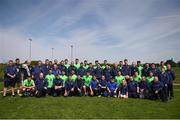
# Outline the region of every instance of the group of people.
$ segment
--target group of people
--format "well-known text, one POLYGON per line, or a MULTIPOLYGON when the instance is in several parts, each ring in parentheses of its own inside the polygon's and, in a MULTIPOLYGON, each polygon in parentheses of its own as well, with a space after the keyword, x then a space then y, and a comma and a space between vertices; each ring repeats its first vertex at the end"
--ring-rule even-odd
POLYGON ((39 97, 51 95, 52 96, 101 96, 108 97, 106 96, 121 98, 135 98, 152 99, 154 100, 159 99, 165 102, 174 97, 173 92, 173 82, 175 79, 175 72, 171 68, 170 64, 165 65, 165 64, 162 60, 159 66, 157 66, 153 63, 149 64, 149 63, 142 65, 140 61, 134 62, 130 65, 128 65, 128 60, 126 59, 123 61, 119 61, 119 64, 114 63, 113 65, 108 64, 106 59, 102 65, 96 60, 94 65, 86 60, 80 63, 78 58, 76 59, 69 64, 67 59, 58 62, 58 60, 50 61, 46 59, 44 64, 40 61, 38 61, 37 65, 33 66, 32 67, 30 59, 23 64, 21 64, 18 58, 14 61, 10 60, 4 70, 4 84, 3 95, 5 98, 7 91, 7 87, 11 86, 12 96, 15 96, 15 85, 17 89, 17 95, 22 96, 35 96, 39 97))

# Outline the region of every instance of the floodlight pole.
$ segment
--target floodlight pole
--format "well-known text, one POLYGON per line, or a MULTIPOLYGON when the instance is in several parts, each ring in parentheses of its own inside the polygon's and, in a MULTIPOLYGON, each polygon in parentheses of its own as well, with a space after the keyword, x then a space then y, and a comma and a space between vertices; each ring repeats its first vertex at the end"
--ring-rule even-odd
POLYGON ((52 62, 54 58, 54 54, 53 51, 54 53, 54 48, 50 48, 52 49, 52 62))
POLYGON ((31 45, 32 39, 30 38, 28 39, 30 43, 28 44, 30 44, 29 47, 29 60, 31 60, 31 45))
POLYGON ((73 45, 69 46, 71 47, 71 63, 73 60, 73 45))

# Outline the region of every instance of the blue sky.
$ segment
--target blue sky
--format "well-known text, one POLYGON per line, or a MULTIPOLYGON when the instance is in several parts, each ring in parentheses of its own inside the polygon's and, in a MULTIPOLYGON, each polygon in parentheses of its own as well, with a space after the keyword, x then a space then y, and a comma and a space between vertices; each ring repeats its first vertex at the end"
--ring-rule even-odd
POLYGON ((43 60, 47 58, 51 59, 51 48, 54 47, 54 58, 59 60, 67 58, 70 59, 70 45, 74 44, 74 58, 78 58, 82 60, 86 59, 92 62, 97 59, 101 61, 106 59, 110 62, 117 62, 127 57, 130 61, 130 62, 138 60, 145 62, 156 62, 173 58, 176 62, 180 60, 180 46, 180 0, 0 0, 0 54, 1 56, 0 61, 6 62, 9 59, 14 59, 17 57, 25 61, 29 56, 29 43, 28 39, 32 38, 32 59, 43 60))

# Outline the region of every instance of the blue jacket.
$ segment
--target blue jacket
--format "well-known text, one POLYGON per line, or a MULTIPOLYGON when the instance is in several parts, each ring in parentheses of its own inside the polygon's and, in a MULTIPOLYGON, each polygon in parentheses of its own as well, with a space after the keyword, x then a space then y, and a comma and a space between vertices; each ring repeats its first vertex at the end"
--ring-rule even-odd
POLYGON ((98 86, 98 81, 93 79, 92 81, 91 79, 90 86, 92 89, 96 89, 98 86))
POLYGON ((90 75, 92 75, 93 77, 94 73, 94 68, 93 67, 89 67, 87 70, 88 73, 89 71, 90 75))
POLYGON ((82 78, 84 76, 86 71, 85 70, 82 66, 77 70, 77 75, 80 75, 82 78))
POLYGON ((147 81, 140 81, 139 84, 139 88, 142 89, 149 90, 149 85, 147 81))
POLYGON ((133 76, 136 71, 137 71, 139 70, 135 67, 130 67, 130 75, 133 76))
POLYGON ((167 72, 169 80, 169 84, 172 84, 175 79, 175 72, 172 70, 168 70, 165 72, 167 72))
POLYGON ((55 76, 62 73, 61 72, 59 69, 57 69, 55 70, 54 68, 52 71, 52 74, 56 75, 55 76))
POLYGON ((111 75, 114 77, 118 75, 119 69, 117 68, 113 68, 111 71, 111 75))
POLYGON ((75 87, 75 82, 73 80, 69 80, 69 78, 65 83, 65 89, 68 91, 75 87))
POLYGON ((102 87, 107 87, 107 81, 105 80, 100 80, 99 83, 102 87))
POLYGON ((112 93, 117 87, 117 86, 116 82, 113 82, 109 81, 107 86, 112 93))
POLYGON ((139 87, 138 82, 137 82, 133 80, 132 81, 128 81, 127 85, 128 87, 128 92, 131 93, 136 93, 137 91, 137 87, 139 87))
POLYGON ((105 68, 103 72, 104 77, 105 75, 106 80, 110 80, 111 76, 111 69, 107 69, 105 68))
POLYGON ((163 73, 160 73, 158 77, 159 77, 159 81, 160 81, 165 85, 169 84, 169 77, 167 72, 163 73))
POLYGON ((150 69, 148 68, 144 68, 142 71, 142 73, 145 77, 149 76, 150 69))
POLYGON ((17 73, 16 67, 12 66, 7 66, 6 68, 5 66, 4 72, 4 76, 5 80, 7 80, 12 79, 8 76, 7 75, 7 74, 14 75, 18 74, 17 73))
POLYGON ((122 68, 122 74, 123 76, 130 75, 130 71, 131 73, 130 68, 128 65, 123 65, 122 68))
POLYGON ((75 87, 81 89, 82 89, 82 88, 84 84, 84 80, 80 79, 81 80, 76 79, 75 83, 75 87))
POLYGON ((50 65, 48 65, 44 64, 42 67, 42 71, 44 74, 45 77, 47 75, 50 68, 50 65))
POLYGON ((16 79, 21 79, 21 77, 22 69, 21 64, 15 64, 14 66, 16 70, 16 79))
POLYGON ((65 71, 65 74, 68 75, 68 70, 64 65, 60 65, 59 68, 59 69, 61 72, 62 74, 62 71, 65 71))
POLYGON ((102 75, 103 72, 101 68, 97 68, 94 70, 94 74, 98 80, 99 79, 100 79, 102 75))
POLYGON ((68 75, 70 75, 72 70, 75 71, 75 75, 77 70, 76 67, 73 65, 71 65, 68 69, 68 75))
POLYGON ((37 79, 35 83, 36 89, 37 90, 43 90, 45 86, 46 88, 47 86, 47 80, 43 79, 42 80, 38 79, 37 79))
POLYGON ((126 95, 128 91, 128 87, 125 85, 126 86, 123 85, 120 87, 120 91, 122 95, 126 95))
POLYGON ((63 81, 64 80, 55 78, 53 82, 53 85, 56 86, 63 86, 63 81))
POLYGON ((36 81, 39 77, 39 74, 44 71, 42 71, 42 66, 37 66, 39 65, 35 66, 33 73, 35 79, 36 81))
POLYGON ((161 71, 157 68, 150 68, 150 70, 153 74, 155 76, 159 76, 160 72, 161 71))
POLYGON ((163 86, 163 83, 159 82, 161 81, 155 82, 153 81, 151 85, 151 89, 154 93, 156 90, 158 91, 162 90, 163 86))

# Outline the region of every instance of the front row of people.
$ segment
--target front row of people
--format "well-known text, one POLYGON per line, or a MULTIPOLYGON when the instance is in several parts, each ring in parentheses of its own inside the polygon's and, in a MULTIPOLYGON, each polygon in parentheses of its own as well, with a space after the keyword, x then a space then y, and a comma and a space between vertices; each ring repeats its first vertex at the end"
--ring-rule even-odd
POLYGON ((22 88, 23 96, 31 96, 36 95, 34 96, 40 97, 49 95, 54 96, 76 96, 74 95, 81 96, 83 95, 88 96, 103 96, 107 97, 108 96, 112 97, 125 98, 136 98, 155 99, 159 99, 159 97, 162 101, 166 101, 168 100, 168 96, 164 85, 159 81, 158 76, 155 76, 153 81, 150 83, 145 79, 147 78, 143 76, 140 82, 133 80, 133 77, 125 76, 125 79, 121 80, 119 84, 112 77, 107 83, 107 81, 103 75, 99 81, 96 77, 97 76, 84 76, 87 78, 81 78, 79 75, 75 80, 73 75, 70 76, 66 79, 62 79, 63 77, 58 74, 55 76, 53 75, 51 70, 49 70, 49 74, 44 78, 43 72, 39 74, 39 79, 34 82, 30 75, 25 81, 24 79, 22 88))

